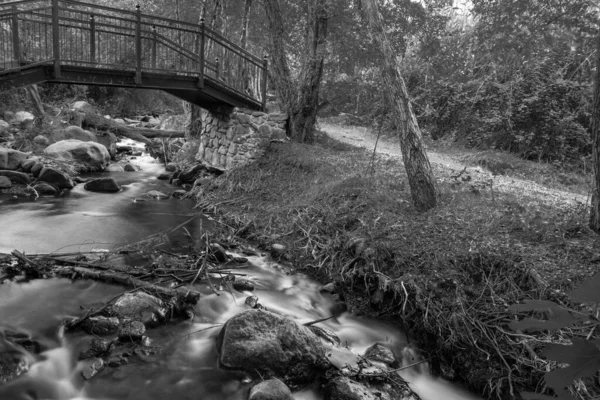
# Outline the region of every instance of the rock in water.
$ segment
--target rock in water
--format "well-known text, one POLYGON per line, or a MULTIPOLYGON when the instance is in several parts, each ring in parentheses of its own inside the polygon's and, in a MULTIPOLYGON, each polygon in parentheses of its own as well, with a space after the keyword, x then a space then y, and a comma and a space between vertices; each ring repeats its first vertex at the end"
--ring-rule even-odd
POLYGON ((169 197, 170 196, 166 194, 159 191, 154 190, 150 190, 152 191, 147 192, 147 196, 158 199, 168 199, 169 197))
POLYGON ((142 322, 135 320, 133 321, 129 320, 121 323, 118 332, 118 337, 121 342, 137 342, 141 341, 146 330, 145 326, 142 322))
MULTIPOLYGON (((44 167, 39 174, 38 179, 53 185, 61 189, 73 189, 74 185, 70 177, 66 174, 57 170, 48 167, 44 167)), ((37 166, 37 163, 32 169, 32 173, 37 166)))
POLYGON ((12 183, 10 179, 8 177, 4 176, 0 176, 0 189, 12 188, 12 183))
POLYGON ((96 192, 118 192, 121 188, 114 179, 110 178, 98 178, 85 183, 84 188, 86 190, 96 192))
POLYGON ((16 183, 28 184, 32 181, 31 180, 28 174, 21 172, 9 170, 0 170, 0 176, 4 176, 10 179, 11 182, 16 183))
POLYGON ((35 189, 40 196, 47 195, 53 196, 57 194, 58 193, 57 189, 53 186, 47 183, 43 182, 39 182, 39 183, 34 184, 33 188, 35 189))
POLYGON ((347 377, 337 377, 328 383, 325 388, 325 400, 377 400, 380 398, 370 391, 368 387, 347 377))
POLYGON ((325 350, 319 339, 306 327, 300 325, 289 319, 267 311, 257 310, 248 310, 233 317, 224 325, 217 340, 217 350, 219 354, 219 365, 226 369, 241 370, 253 375, 259 374, 264 377, 278 377, 286 382, 299 384, 312 382, 318 374, 328 367, 328 362, 325 357, 325 350))
POLYGON ((44 151, 45 154, 64 161, 73 161, 81 163, 85 165, 88 170, 103 170, 108 164, 110 160, 110 155, 107 149, 104 145, 94 142, 85 142, 78 140, 70 139, 57 142, 47 147, 44 151))
POLYGON ((396 367, 398 363, 392 351, 383 344, 384 343, 377 342, 366 350, 364 357, 369 360, 374 361, 381 362, 391 367, 396 367))
POLYGON ((163 301, 156 297, 140 291, 132 293, 125 293, 116 300, 112 306, 112 311, 117 314, 120 318, 127 318, 141 321, 145 326, 150 327, 158 325, 165 320, 168 311, 163 301))
POLYGON ((233 288, 236 290, 241 292, 246 291, 252 291, 255 289, 254 284, 250 281, 241 279, 239 280, 235 280, 233 283, 233 288))
POLYGON ((124 172, 124 168, 120 165, 118 164, 110 164, 112 165, 108 165, 105 170, 107 172, 124 172))
POLYGON ((7 170, 13 170, 17 169, 21 162, 23 162, 28 156, 28 154, 17 150, 10 149, 4 148, 0 148, 0 169, 7 170))
POLYGON ((272 379, 266 380, 259 383, 252 387, 249 394, 248 400, 295 400, 289 388, 281 381, 278 379, 274 378, 272 379))
POLYGON ((87 333, 95 335, 102 335, 100 336, 111 334, 117 332, 119 325, 119 319, 115 317, 109 317, 99 316, 97 317, 91 317, 86 320, 83 324, 83 328, 87 333))

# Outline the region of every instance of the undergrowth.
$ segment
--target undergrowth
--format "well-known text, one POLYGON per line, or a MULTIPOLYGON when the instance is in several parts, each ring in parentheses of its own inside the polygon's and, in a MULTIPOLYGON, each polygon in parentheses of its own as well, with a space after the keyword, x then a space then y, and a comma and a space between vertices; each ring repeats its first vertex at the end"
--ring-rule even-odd
MULTIPOLYGON (((225 224, 238 234, 266 246, 275 243, 285 244, 292 264, 323 280, 334 280, 352 311, 393 320, 403 327, 431 359, 432 370, 448 378, 460 381, 476 392, 491 398, 517 398, 522 390, 544 392, 543 373, 556 365, 538 356, 540 348, 549 341, 566 342, 568 338, 583 333, 575 329, 534 335, 513 332, 506 326, 517 317, 507 307, 527 299, 544 299, 570 305, 569 291, 577 284, 599 270, 597 255, 598 238, 585 226, 585 206, 552 205, 523 193, 518 195, 472 191, 445 178, 439 179, 440 199, 436 209, 420 214, 412 207, 403 166, 398 161, 375 157, 374 173, 367 173, 371 153, 322 138, 315 146, 296 144, 273 144, 265 156, 254 164, 230 172, 194 190, 201 208, 218 213, 225 224)), ((591 381, 573 390, 583 400, 600 391, 591 381)))

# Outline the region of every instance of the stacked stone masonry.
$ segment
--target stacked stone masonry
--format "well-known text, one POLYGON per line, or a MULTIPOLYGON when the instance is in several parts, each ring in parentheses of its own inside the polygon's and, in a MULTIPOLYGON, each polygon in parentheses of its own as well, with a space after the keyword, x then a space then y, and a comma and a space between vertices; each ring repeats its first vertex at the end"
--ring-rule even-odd
POLYGON ((269 114, 245 109, 235 108, 229 115, 216 113, 205 110, 201 112, 202 127, 199 135, 195 132, 190 132, 191 136, 199 141, 199 148, 196 157, 196 161, 203 161, 213 166, 226 169, 234 168, 256 160, 264 154, 272 140, 284 140, 286 136, 285 127, 287 115, 283 114, 269 114))

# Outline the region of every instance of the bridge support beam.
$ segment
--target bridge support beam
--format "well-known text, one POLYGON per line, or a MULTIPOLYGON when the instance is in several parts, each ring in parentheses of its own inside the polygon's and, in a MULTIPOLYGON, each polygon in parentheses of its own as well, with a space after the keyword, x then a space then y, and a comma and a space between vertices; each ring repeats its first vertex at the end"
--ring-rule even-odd
POLYGON ((201 125, 194 121, 189 122, 187 135, 188 139, 187 148, 181 151, 195 153, 195 161, 200 161, 221 169, 231 169, 255 161, 264 154, 272 141, 282 141, 286 139, 286 128, 287 114, 271 114, 239 108, 235 108, 230 113, 226 114, 204 110, 200 114, 201 125), (189 131, 190 126, 197 131, 189 131))

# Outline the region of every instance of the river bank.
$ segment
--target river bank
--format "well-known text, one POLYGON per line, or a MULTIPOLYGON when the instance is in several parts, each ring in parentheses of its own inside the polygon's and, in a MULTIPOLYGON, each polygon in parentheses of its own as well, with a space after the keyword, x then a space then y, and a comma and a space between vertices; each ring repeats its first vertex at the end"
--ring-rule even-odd
POLYGON ((557 337, 548 333, 532 335, 511 332, 506 325, 517 318, 507 307, 527 299, 546 299, 570 305, 569 293, 578 283, 599 271, 597 257, 598 239, 586 226, 586 205, 578 201, 552 201, 538 191, 528 191, 526 183, 517 190, 505 191, 494 189, 494 177, 479 168, 459 170, 436 168, 440 194, 439 206, 430 212, 419 214, 413 209, 404 169, 399 158, 381 155, 372 156, 370 151, 341 143, 321 134, 315 145, 272 143, 265 157, 247 167, 229 172, 194 189, 200 210, 215 213, 227 231, 260 244, 265 250, 278 243, 285 246, 281 259, 325 283, 332 281, 352 312, 392 320, 408 333, 427 357, 434 372, 464 384, 470 389, 489 398, 508 398, 522 390, 535 391, 546 369, 555 365, 537 356, 544 344, 557 337))

